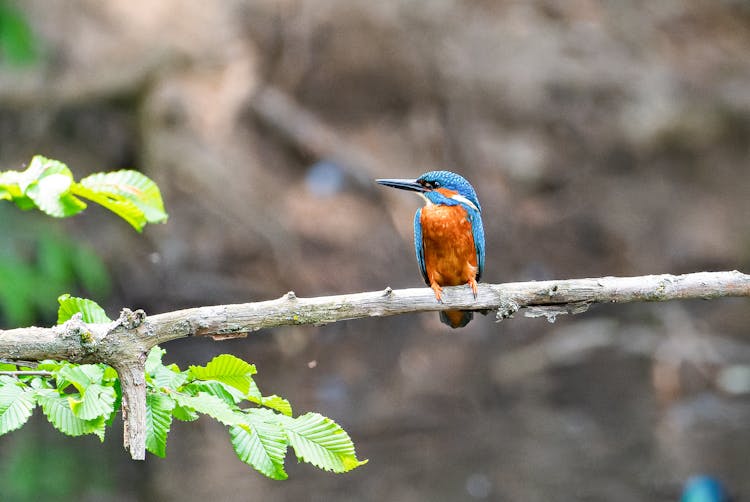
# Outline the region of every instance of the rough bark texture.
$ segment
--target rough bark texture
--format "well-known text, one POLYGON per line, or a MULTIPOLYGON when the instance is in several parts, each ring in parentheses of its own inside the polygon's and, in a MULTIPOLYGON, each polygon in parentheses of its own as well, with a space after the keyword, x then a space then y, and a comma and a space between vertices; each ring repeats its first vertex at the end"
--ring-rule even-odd
POLYGON ((145 368, 144 361, 136 361, 112 364, 119 374, 122 391, 122 407, 124 426, 124 447, 128 450, 134 460, 144 460, 146 451, 145 439, 146 435, 146 401, 145 368))

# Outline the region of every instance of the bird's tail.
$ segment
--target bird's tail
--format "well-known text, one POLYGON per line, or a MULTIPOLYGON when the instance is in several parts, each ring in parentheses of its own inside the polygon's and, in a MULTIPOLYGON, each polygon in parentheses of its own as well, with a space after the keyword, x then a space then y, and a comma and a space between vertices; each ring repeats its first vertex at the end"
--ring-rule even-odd
POLYGON ((473 318, 473 311, 449 310, 445 311, 440 311, 439 314, 441 322, 455 329, 456 328, 465 327, 473 318))

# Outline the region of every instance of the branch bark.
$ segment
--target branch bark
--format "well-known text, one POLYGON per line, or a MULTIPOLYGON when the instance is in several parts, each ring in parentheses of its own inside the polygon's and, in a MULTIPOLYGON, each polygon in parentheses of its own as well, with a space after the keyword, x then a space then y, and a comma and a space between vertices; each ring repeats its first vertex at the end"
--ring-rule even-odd
POLYGON ((722 297, 750 297, 750 275, 732 271, 728 272, 703 272, 680 275, 655 275, 632 277, 612 277, 492 284, 480 284, 476 299, 468 286, 444 287, 443 303, 437 303, 430 288, 393 290, 389 288, 380 291, 312 298, 298 298, 292 291, 275 300, 251 303, 192 308, 145 317, 143 312, 124 309, 117 320, 107 324, 85 324, 79 314, 62 325, 49 328, 34 327, 0 330, 0 359, 36 361, 46 359, 66 360, 77 363, 104 363, 112 365, 120 376, 123 393, 123 415, 125 422, 125 446, 136 460, 145 458, 145 389, 144 364, 146 355, 152 346, 171 340, 192 336, 207 336, 217 339, 242 337, 260 329, 286 325, 321 325, 344 320, 453 309, 478 310, 496 310, 498 322, 523 309, 529 317, 543 316, 553 322, 557 315, 582 313, 593 303, 619 303, 689 299, 710 299, 722 297))

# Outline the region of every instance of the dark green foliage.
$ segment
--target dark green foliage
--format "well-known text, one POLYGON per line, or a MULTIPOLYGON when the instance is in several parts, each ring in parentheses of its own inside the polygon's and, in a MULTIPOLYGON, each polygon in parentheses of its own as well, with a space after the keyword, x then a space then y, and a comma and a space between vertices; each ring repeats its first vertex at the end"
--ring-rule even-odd
POLYGON ((7 208, 0 208, 0 234, 6 236, 0 240, 0 282, 4 287, 0 288, 0 324, 8 326, 26 325, 38 321, 53 321, 54 301, 61 291, 76 290, 101 297, 106 296, 110 286, 108 273, 98 256, 86 246, 75 241, 47 222, 35 218, 18 226, 17 219, 6 217, 7 208))
POLYGON ((36 62, 38 58, 38 46, 37 41, 24 15, 16 9, 7 1, 0 0, 0 63, 5 63, 15 66, 20 66, 30 64, 36 62))

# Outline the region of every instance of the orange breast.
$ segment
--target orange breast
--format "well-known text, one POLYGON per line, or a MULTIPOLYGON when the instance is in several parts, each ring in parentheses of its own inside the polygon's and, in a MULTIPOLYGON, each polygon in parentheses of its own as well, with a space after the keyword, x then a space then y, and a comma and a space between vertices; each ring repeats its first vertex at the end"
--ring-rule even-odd
POLYGON ((422 227, 422 235, 424 250, 425 268, 430 284, 435 283, 441 286, 455 286, 465 284, 475 278, 477 270, 477 259, 471 224, 468 220, 466 211, 460 206, 428 205, 422 208, 420 220, 422 227))

